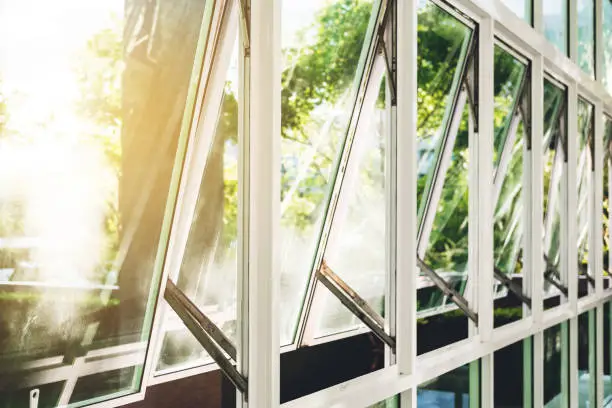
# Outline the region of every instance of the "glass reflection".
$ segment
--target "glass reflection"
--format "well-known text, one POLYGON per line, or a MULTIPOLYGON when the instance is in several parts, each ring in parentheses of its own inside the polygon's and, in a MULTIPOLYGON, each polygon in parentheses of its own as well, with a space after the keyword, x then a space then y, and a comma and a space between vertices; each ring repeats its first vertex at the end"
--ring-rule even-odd
MULTIPOLYGON (((346 167, 342 185, 324 258, 330 268, 366 301, 379 315, 384 315, 384 299, 386 284, 386 218, 385 181, 388 129, 388 113, 385 98, 386 80, 372 82, 365 99, 368 106, 363 107, 352 146, 349 160, 346 167)), ((322 297, 322 309, 317 337, 357 327, 361 322, 351 313, 331 294, 326 293, 322 297)), ((382 71, 384 61, 378 61, 376 73, 382 71)), ((319 291, 328 292, 321 287, 319 291)))
POLYGON ((281 305, 281 345, 292 342, 319 239, 331 192, 336 177, 337 159, 342 150, 355 103, 356 93, 364 71, 365 60, 373 33, 375 20, 380 5, 378 0, 336 0, 325 3, 289 1, 285 0, 282 6, 282 40, 283 56, 281 125, 282 129, 281 154, 281 305))
POLYGON ((494 407, 517 408, 529 408, 533 406, 533 360, 532 337, 518 342, 499 350, 494 353, 494 407))
MULTIPOLYGON (((550 275, 552 279, 560 281, 561 277, 560 273, 561 255, 559 251, 561 242, 561 204, 567 199, 563 193, 562 184, 565 177, 565 171, 566 121, 565 117, 566 107, 566 94, 564 90, 556 86, 551 82, 545 79, 544 88, 544 200, 543 206, 544 226, 544 257, 545 269, 544 273, 550 275)), ((544 292, 545 298, 559 293, 555 287, 545 280, 544 285, 544 292)))
POLYGON ((593 272, 589 262, 589 225, 590 207, 592 203, 590 195, 594 169, 593 150, 593 133, 594 107, 589 103, 579 98, 578 105, 578 155, 577 176, 578 182, 577 195, 578 268, 579 275, 578 290, 578 296, 585 296, 593 289, 594 284, 591 280, 593 272))
MULTIPOLYGON (((418 126, 417 142, 418 146, 418 174, 417 203, 419 207, 419 220, 421 228, 418 247, 418 256, 439 273, 453 286, 462 291, 465 284, 465 270, 467 259, 467 169, 468 149, 467 94, 460 91, 460 81, 467 64, 468 52, 472 37, 472 29, 448 13, 432 3, 425 3, 419 11, 418 64, 417 80, 418 84, 417 104, 418 126)), ((424 274, 419 278, 418 307, 421 316, 434 314, 454 306, 424 274)))
POLYGON ((548 408, 558 408, 568 406, 569 379, 568 375, 569 359, 569 340, 568 323, 565 322, 545 330, 544 335, 544 375, 543 379, 544 385, 544 406, 548 408))
POLYGON ((0 0, 0 109, 3 115, 0 124, 0 311, 0 401, 25 406, 29 389, 40 389, 39 407, 79 406, 139 391, 165 245, 166 226, 162 227, 183 114, 204 10, 208 2, 188 0, 147 2, 114 0, 80 2, 73 0, 44 1, 30 0, 17 2, 0 0))
MULTIPOLYGON (((602 20, 603 30, 603 34, 602 38, 603 44, 601 44, 603 55, 603 71, 601 74, 597 73, 598 77, 601 77, 605 86, 610 94, 612 94, 612 0, 603 0, 603 16, 602 20)), ((597 44, 598 47, 601 46, 597 44)))
POLYGON ((527 22, 527 23, 532 24, 532 0, 502 0, 503 3, 519 17, 527 22))
MULTIPOLYGON (((171 277, 176 284, 225 335, 236 344, 237 295, 238 239, 238 102, 239 93, 237 76, 239 54, 238 40, 235 38, 220 102, 212 137, 199 130, 192 146, 194 158, 187 171, 199 180, 199 189, 194 209, 183 209, 191 213, 191 223, 178 274, 171 277)), ((163 345, 157 366, 158 370, 185 368, 186 364, 193 365, 211 361, 203 348, 186 328, 171 308, 166 307, 163 345)), ((216 98, 209 94, 212 101, 216 98)), ((199 126, 207 125, 201 122, 199 126)))
MULTIPOLYGON (((527 66, 501 47, 496 45, 494 55, 495 59, 494 84, 495 97, 494 118, 495 131, 494 146, 494 169, 495 167, 493 198, 496 203, 494 215, 494 264, 498 271, 511 277, 522 273, 523 201, 522 195, 523 175, 523 157, 526 150, 524 128, 518 107, 523 97, 522 88, 527 66)), ((496 314, 495 325, 498 326, 521 317, 522 311, 521 303, 510 294, 506 302, 496 302, 496 314)), ((508 289, 500 285, 497 297, 508 295, 508 289)), ((514 279, 519 288, 520 280, 514 279)))
POLYGON ((603 388, 604 406, 609 405, 612 401, 612 339, 611 335, 612 331, 612 302, 609 302, 603 305, 603 361, 599 362, 603 365, 603 388))
POLYGON ((477 361, 460 367, 454 370, 444 374, 426 383, 421 384, 417 389, 417 408, 475 408, 479 407, 480 375, 480 362, 477 361))
POLYGON ((544 34, 546 38, 558 48, 563 54, 567 54, 568 46, 568 0, 547 0, 542 2, 543 10, 543 18, 544 34))
POLYGON ((592 77, 595 78, 595 35, 594 0, 578 0, 577 4, 578 20, 577 18, 578 40, 578 53, 577 55, 578 63, 582 70, 592 77))
POLYGON ((595 309, 578 315, 578 335, 577 339, 578 343, 578 390, 579 394, 578 399, 580 408, 593 407, 597 405, 595 401, 596 399, 595 391, 596 383, 596 346, 595 309))

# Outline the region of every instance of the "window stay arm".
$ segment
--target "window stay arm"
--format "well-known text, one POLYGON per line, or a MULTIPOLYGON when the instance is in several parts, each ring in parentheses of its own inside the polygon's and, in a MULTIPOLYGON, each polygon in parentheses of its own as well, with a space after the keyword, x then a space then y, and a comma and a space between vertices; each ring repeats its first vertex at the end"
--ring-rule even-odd
POLYGON ((530 308, 532 304, 531 298, 524 294, 520 288, 497 267, 494 267, 494 275, 496 279, 516 296, 525 304, 530 308))
POLYGON ((247 398, 247 379, 236 369, 235 364, 226 356, 225 352, 236 362, 236 350, 234 346, 214 323, 203 314, 171 280, 168 279, 164 295, 165 299, 181 320, 210 356, 218 365, 221 370, 243 395, 247 398))
POLYGON ((425 273, 440 290, 454 303, 463 311, 465 315, 473 321, 478 326, 478 317, 477 313, 470 309, 468 301, 463 296, 453 289, 450 285, 419 257, 417 257, 417 263, 420 270, 425 273))
POLYGON ((347 309, 367 326, 376 336, 393 350, 395 350, 395 339, 384 331, 384 321, 381 316, 372 309, 366 301, 362 298, 345 282, 323 261, 320 268, 317 272, 317 278, 347 309))

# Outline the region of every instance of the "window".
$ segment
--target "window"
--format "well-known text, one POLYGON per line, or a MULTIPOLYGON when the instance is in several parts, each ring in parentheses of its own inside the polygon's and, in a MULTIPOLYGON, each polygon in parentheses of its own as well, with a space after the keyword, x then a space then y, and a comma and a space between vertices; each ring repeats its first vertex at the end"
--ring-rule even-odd
POLYGON ((283 60, 282 90, 281 195, 281 254, 282 260, 281 301, 281 344, 293 343, 303 306, 312 302, 313 291, 307 292, 315 262, 315 257, 321 242, 322 230, 330 226, 326 219, 338 170, 339 158, 342 154, 347 138, 358 117, 355 113, 358 95, 380 5, 378 1, 356 0, 336 0, 326 4, 307 2, 283 1, 282 19, 285 30, 282 36, 283 60))
POLYGON ((601 45, 603 54, 603 71, 600 76, 599 72, 597 77, 601 77, 609 93, 612 94, 612 0, 603 0, 603 16, 602 20, 603 24, 603 37, 602 35, 603 44, 601 45))
MULTIPOLYGON (((559 251, 561 243, 561 215, 562 201, 566 202, 565 190, 563 186, 566 178, 566 113, 566 92, 549 80, 545 80, 544 87, 544 203, 544 261, 545 267, 544 294, 545 298, 557 297, 564 287, 561 271, 561 255, 559 251)), ((545 302, 545 307, 549 306, 551 302, 545 302)))
POLYGON ((477 361, 458 368, 432 380, 420 385, 417 390, 417 408, 448 407, 477 408, 481 405, 479 403, 480 383, 480 362, 477 361))
POLYGON ((467 269, 468 247, 468 173, 469 151, 468 113, 470 108, 468 98, 469 90, 465 85, 466 72, 472 69, 471 58, 473 39, 473 28, 433 3, 428 2, 419 10, 417 115, 418 175, 417 199, 419 224, 417 255, 421 272, 418 278, 417 308, 420 319, 418 329, 418 352, 423 353, 467 337, 467 320, 461 312, 453 311, 457 307, 432 278, 432 273, 440 277, 443 283, 461 295, 465 292, 468 273, 467 269), (453 325, 456 329, 445 336, 438 336, 434 333, 445 324, 453 325))
POLYGON ((591 407, 596 406, 596 395, 595 391, 596 385, 596 331, 595 324, 596 310, 591 310, 578 316, 578 334, 577 338, 578 344, 578 389, 579 395, 578 399, 580 407, 591 407))
POLYGON ((522 285, 524 218, 523 186, 524 158, 528 146, 525 142, 530 135, 525 135, 524 114, 528 96, 528 87, 525 83, 528 68, 527 64, 499 45, 495 47, 494 59, 495 63, 494 82, 495 103, 494 120, 495 126, 494 149, 494 175, 493 202, 496 202, 494 213, 494 260, 495 276, 506 281, 497 283, 496 297, 503 300, 496 302, 495 326, 499 326, 520 318, 522 314, 522 302, 514 300, 523 293, 522 285))
POLYGON ((569 338, 568 323, 565 322, 545 330, 544 333, 544 401, 545 407, 556 407, 568 405, 569 380, 568 374, 569 368, 569 338))
POLYGON ((568 0, 547 0, 542 2, 543 10, 543 14, 544 34, 546 38, 560 50, 563 54, 567 54, 568 50, 568 0))
POLYGON ((606 289, 610 288, 610 219, 610 182, 612 179, 610 175, 611 168, 610 164, 612 159, 611 153, 612 149, 612 120, 609 116, 604 116, 604 137, 603 168, 603 178, 602 182, 603 186, 603 201, 602 205, 603 209, 603 224, 602 228, 603 234, 603 262, 604 288, 606 289))
POLYGON ((518 16, 530 24, 532 24, 532 0, 502 0, 504 4, 518 16))
POLYGON ((594 284, 593 269, 590 265, 589 256, 590 231, 589 218, 593 202, 591 195, 594 169, 593 151, 594 147, 594 107, 589 103, 579 98, 578 105, 578 154, 577 177, 578 181, 577 198, 577 216, 578 223, 577 227, 578 235, 578 262, 579 280, 578 284, 579 296, 585 296, 594 289, 594 284))
POLYGON ((499 407, 533 407, 533 353, 532 338, 528 338, 518 342, 499 350, 494 353, 494 406, 499 407))
POLYGON ((578 16, 578 21, 577 25, 578 33, 578 56, 577 54, 578 64, 582 69, 582 70, 593 78, 595 78, 595 35, 594 0, 577 0, 578 16))
MULTIPOLYGON (((0 98, 3 112, 0 128, 0 285, 0 364, 9 383, 3 383, 0 401, 24 405, 30 388, 36 385, 41 406, 82 406, 139 391, 164 259, 164 254, 176 191, 172 175, 186 136, 183 112, 194 98, 190 82, 197 48, 205 49, 206 36, 197 43, 204 16, 210 14, 212 2, 170 1, 145 2, 91 1, 84 8, 69 0, 3 3, 1 17, 0 55, 0 98)), ((206 33, 209 19, 203 20, 206 33)))

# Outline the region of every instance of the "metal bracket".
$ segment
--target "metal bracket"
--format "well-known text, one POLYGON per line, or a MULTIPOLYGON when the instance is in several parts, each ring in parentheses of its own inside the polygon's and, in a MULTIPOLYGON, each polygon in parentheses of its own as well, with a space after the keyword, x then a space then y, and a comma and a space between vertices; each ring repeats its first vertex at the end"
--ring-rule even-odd
POLYGON ((219 366, 221 370, 244 396, 247 399, 248 380, 235 368, 234 364, 226 355, 226 353, 236 362, 236 350, 231 342, 214 323, 199 310, 195 304, 169 279, 168 279, 164 296, 167 302, 210 356, 219 366))
POLYGON ((396 107, 397 103, 397 90, 395 80, 395 73, 391 64, 388 53, 386 45, 382 35, 379 35, 379 42, 378 47, 383 59, 384 59, 386 71, 386 77, 388 82, 391 95, 391 105, 396 107))
POLYGON ((395 351, 396 344, 395 339, 385 332, 383 318, 371 308, 367 302, 356 293, 353 289, 328 267, 324 260, 317 272, 318 279, 348 310, 358 318, 382 341, 395 351))
POLYGON ((557 278, 557 273, 556 268, 552 267, 554 266, 549 266, 545 272, 544 275, 544 279, 554 286, 560 291, 561 291, 564 296, 568 297, 569 292, 567 287, 562 284, 557 278))
POLYGON ((417 264, 420 270, 425 273, 440 290, 463 311, 465 315, 473 321, 478 326, 478 317, 477 313, 470 309, 468 301, 460 294, 447 284, 448 283, 441 277, 428 265, 417 256, 417 264))
POLYGON ((525 295, 517 286, 513 281, 504 274, 497 268, 494 268, 494 275, 496 279, 516 296, 525 304, 531 309, 532 303, 531 298, 525 295))
POLYGON ((242 29, 243 34, 244 32, 243 40, 245 53, 248 57, 250 54, 250 9, 249 0, 239 0, 240 10, 240 18, 242 29))

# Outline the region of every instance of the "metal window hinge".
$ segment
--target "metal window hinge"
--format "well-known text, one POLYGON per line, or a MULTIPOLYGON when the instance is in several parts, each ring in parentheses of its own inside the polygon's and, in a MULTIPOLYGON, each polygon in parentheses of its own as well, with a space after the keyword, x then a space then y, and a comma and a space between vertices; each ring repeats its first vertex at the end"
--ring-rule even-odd
POLYGON ((386 77, 388 82, 391 95, 391 105, 396 107, 397 103, 397 91, 395 77, 395 71, 390 60, 385 42, 382 36, 379 36, 379 40, 378 44, 379 50, 385 63, 386 77))
POLYGON ((525 304, 530 308, 532 304, 531 298, 525 295, 519 287, 509 278, 504 274, 497 268, 494 268, 494 275, 497 280, 511 292, 516 296, 525 304))
POLYGON ((376 336, 393 350, 395 350, 396 344, 395 339, 384 331, 384 319, 370 307, 368 303, 356 293, 353 289, 328 267, 324 260, 317 272, 317 278, 347 309, 364 323, 376 336))
POLYGON ((240 19, 242 28, 241 32, 243 33, 243 44, 244 48, 245 56, 250 56, 250 7, 249 0, 239 0, 240 6, 240 19))
POLYGON ((417 256, 417 264, 420 270, 425 273, 440 290, 458 307, 463 311, 465 315, 473 321, 478 326, 478 317, 477 313, 470 309, 468 301, 460 294, 447 284, 448 283, 441 277, 428 265, 417 256))
POLYGON ((169 279, 168 279, 164 296, 167 302, 210 356, 219 366, 221 370, 243 395, 246 401, 247 397, 248 381, 235 367, 236 355, 236 350, 233 344, 211 320, 201 312, 193 302, 169 279), (230 362, 230 358, 234 360, 230 362))

